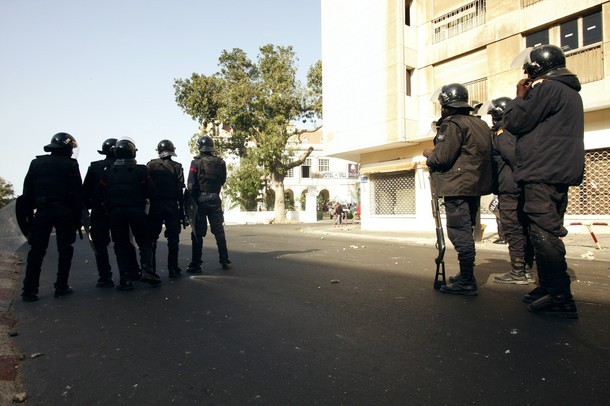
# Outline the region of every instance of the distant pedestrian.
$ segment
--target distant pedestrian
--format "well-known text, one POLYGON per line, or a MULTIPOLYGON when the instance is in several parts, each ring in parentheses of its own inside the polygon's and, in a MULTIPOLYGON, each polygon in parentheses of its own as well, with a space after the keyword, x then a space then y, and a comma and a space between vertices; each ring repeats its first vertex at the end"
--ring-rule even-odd
POLYGON ((534 248, 539 286, 525 296, 524 301, 529 303, 528 310, 537 313, 572 318, 578 317, 571 290, 571 283, 567 268, 565 245, 561 239, 568 234, 563 222, 568 203, 568 188, 582 183, 584 170, 584 112, 582 99, 579 93, 581 85, 576 75, 567 69, 565 56, 559 47, 552 45, 540 45, 524 53, 527 57, 522 66, 527 78, 519 81, 516 87, 516 97, 507 103, 503 116, 503 127, 517 137, 515 179, 521 187, 524 201, 523 208, 529 227, 529 234, 534 248))
POLYGON ((339 227, 342 225, 343 211, 342 205, 338 202, 337 202, 334 207, 334 227, 339 227))
POLYGON ((186 272, 195 274, 202 273, 201 266, 202 262, 203 240, 207 232, 207 224, 209 219, 211 231, 215 237, 219 255, 219 261, 223 271, 231 268, 224 228, 224 216, 222 208, 222 201, 220 195, 222 187, 226 181, 227 174, 225 161, 221 158, 214 155, 215 148, 213 139, 209 136, 203 136, 198 139, 197 144, 200 154, 193 159, 190 165, 187 187, 197 206, 197 213, 191 234, 192 250, 191 261, 186 272))
POLYGON ((169 140, 163 140, 158 143, 157 150, 159 157, 148 162, 147 166, 155 188, 156 192, 151 201, 149 220, 153 241, 153 268, 156 272, 156 253, 157 243, 164 224, 165 228, 164 235, 167 239, 168 250, 167 267, 170 278, 180 277, 181 271, 178 264, 179 238, 181 230, 181 222, 185 221, 183 191, 185 187, 183 168, 181 164, 172 160, 172 156, 176 156, 174 144, 169 140))
POLYGON ((78 162, 72 158, 73 150, 78 146, 75 138, 70 134, 62 132, 54 135, 50 143, 44 147, 44 151, 51 154, 37 156, 31 163, 24 181, 23 198, 28 208, 35 211, 28 239, 30 247, 27 258, 26 273, 23 285, 22 300, 28 302, 38 301, 40 272, 47 249, 52 229, 55 228, 58 254, 58 266, 54 296, 59 297, 71 294, 73 291, 68 282, 77 230, 80 228, 83 205, 82 182, 78 162))
POLYGON ((444 198, 448 236, 458 254, 460 273, 449 280, 453 283, 441 287, 439 291, 446 293, 472 296, 477 295, 477 286, 474 274, 474 266, 476 253, 473 232, 477 213, 479 209, 481 196, 491 193, 492 181, 491 158, 491 140, 487 124, 478 117, 469 114, 473 109, 468 102, 468 91, 462 84, 454 83, 442 87, 437 98, 441 105, 441 117, 437 123, 438 129, 434 141, 434 149, 426 148, 422 153, 427 159, 426 163, 431 173, 433 192, 435 196, 444 198))
POLYGON ((120 275, 120 282, 116 289, 123 291, 128 291, 134 289, 130 276, 131 265, 129 256, 130 236, 130 229, 133 234, 139 249, 142 274, 141 281, 156 285, 162 282, 152 267, 152 239, 149 231, 146 207, 154 193, 154 187, 146 166, 137 164, 135 157, 137 149, 134 142, 129 139, 121 139, 116 142, 115 151, 116 160, 112 166, 105 171, 101 184, 106 206, 110 215, 110 229, 120 275))
MULTIPOLYGON (((117 140, 116 138, 109 138, 104 141, 101 149, 97 152, 106 157, 102 160, 91 162, 83 182, 83 189, 86 208, 91 210, 90 215, 90 237, 95 251, 94 251, 98 273, 98 280, 95 287, 114 287, 108 249, 111 240, 110 231, 110 219, 108 211, 104 204, 100 181, 103 177, 106 170, 110 168, 116 160, 114 151, 117 140)), ((140 273, 135 247, 131 244, 125 248, 129 249, 130 267, 130 271, 132 279, 136 279, 140 273)))

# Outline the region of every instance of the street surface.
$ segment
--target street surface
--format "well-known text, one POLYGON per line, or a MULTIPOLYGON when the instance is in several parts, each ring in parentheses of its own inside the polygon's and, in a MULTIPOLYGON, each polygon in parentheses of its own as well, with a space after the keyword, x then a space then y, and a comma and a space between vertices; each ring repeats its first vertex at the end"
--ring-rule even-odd
MULTIPOLYGON (((165 239, 160 241, 157 257, 163 284, 156 288, 140 282, 132 292, 95 288, 97 277, 92 253, 87 241, 77 240, 70 282, 76 293, 62 298, 52 298, 56 263, 55 243, 52 239, 44 266, 38 303, 23 303, 17 295, 12 309, 17 318, 15 344, 24 358, 19 365, 21 387, 28 395, 27 405, 453 405, 457 404, 500 405, 606 405, 610 383, 610 306, 607 261, 569 260, 580 318, 572 321, 530 314, 520 298, 534 287, 492 284, 492 274, 509 270, 507 253, 479 251, 475 273, 480 287, 478 297, 451 296, 433 290, 436 249, 391 241, 344 238, 338 234, 306 232, 304 224, 226 226, 232 270, 221 271, 212 234, 204 240, 204 275, 167 279, 165 239)), ((180 255, 183 272, 190 257, 190 235, 183 231, 180 255)), ((449 248, 446 257, 448 275, 457 272, 456 252, 449 248)), ((19 290, 25 265, 20 266, 19 290)), ((25 258, 27 245, 18 251, 25 258)))

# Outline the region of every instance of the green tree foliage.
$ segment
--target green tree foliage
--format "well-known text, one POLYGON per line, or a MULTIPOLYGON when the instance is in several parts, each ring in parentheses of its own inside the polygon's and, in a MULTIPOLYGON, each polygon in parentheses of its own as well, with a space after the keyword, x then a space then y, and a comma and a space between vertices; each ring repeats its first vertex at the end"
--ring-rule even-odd
MULTIPOLYGON (((211 124, 220 122, 230 128, 230 137, 217 140, 220 149, 238 155, 242 160, 242 165, 254 165, 262 169, 264 176, 275 193, 275 222, 285 222, 284 178, 288 170, 302 164, 313 149, 309 149, 296 159, 292 159, 293 153, 289 144, 296 134, 291 124, 299 120, 306 121, 321 118, 321 63, 315 64, 308 72, 308 87, 304 87, 296 78, 296 57, 292 47, 269 45, 260 47, 257 62, 251 61, 242 49, 223 50, 219 58, 220 71, 210 76, 193 73, 189 79, 175 79, 174 84, 176 102, 183 111, 198 121, 204 130, 211 124)), ((242 177, 246 185, 235 184, 240 193, 248 194, 247 189, 252 184, 242 177)), ((242 196, 239 201, 245 201, 242 196)))
POLYGON ((246 155, 241 161, 239 166, 235 168, 229 168, 231 175, 227 180, 225 188, 225 192, 233 202, 237 202, 242 210, 251 211, 256 211, 258 203, 257 199, 264 183, 263 178, 263 172, 254 160, 246 155))
POLYGON ((13 186, 11 183, 0 177, 0 208, 1 208, 5 206, 13 199, 14 199, 14 191, 13 186))

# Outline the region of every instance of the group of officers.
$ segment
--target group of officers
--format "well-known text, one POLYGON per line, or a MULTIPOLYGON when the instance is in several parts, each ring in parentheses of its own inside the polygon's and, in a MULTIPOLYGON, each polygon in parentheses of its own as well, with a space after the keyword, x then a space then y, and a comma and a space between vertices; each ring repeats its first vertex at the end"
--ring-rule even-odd
POLYGON ((534 262, 537 272, 537 287, 522 298, 531 312, 568 318, 579 317, 571 290, 562 238, 568 234, 562 223, 568 202, 568 187, 582 183, 584 171, 584 110, 580 93, 581 85, 576 75, 567 69, 565 56, 559 47, 552 45, 539 45, 521 53, 525 60, 513 62, 513 66, 521 66, 527 77, 517 82, 515 98, 501 97, 480 106, 481 110, 475 115, 469 102, 467 89, 463 85, 455 83, 443 86, 438 97, 442 110, 433 147, 422 151, 431 174, 431 186, 436 197, 444 197, 447 233, 457 253, 460 272, 448 279, 450 283, 440 287, 442 293, 477 296, 477 285, 474 273, 476 255, 473 232, 481 195, 498 194, 500 219, 508 245, 512 270, 493 279, 496 283, 527 284, 535 281, 532 269, 534 262), (491 114, 493 125, 491 129, 477 114, 491 114))
POLYGON ((99 278, 96 287, 115 287, 108 250, 112 241, 119 275, 117 290, 129 291, 134 289, 133 281, 139 280, 154 285, 159 285, 161 280, 157 272, 156 247, 164 224, 168 248, 167 269, 170 278, 180 277, 181 271, 178 262, 179 236, 182 226, 191 225, 192 256, 186 272, 196 274, 201 273, 203 241, 206 234, 208 221, 217 243, 220 265, 225 270, 231 269, 224 229, 224 218, 220 193, 227 176, 225 160, 215 155, 214 140, 208 136, 201 136, 196 143, 200 153, 191 160, 186 186, 182 164, 171 160, 176 155, 174 144, 169 140, 160 141, 157 147, 158 157, 143 165, 136 162, 136 146, 133 140, 110 138, 104 141, 98 152, 106 158, 91 163, 83 182, 77 160, 71 157, 78 144, 72 135, 62 132, 54 135, 44 149, 48 154, 37 156, 31 163, 24 181, 23 193, 17 200, 17 218, 30 246, 23 285, 22 299, 27 302, 37 301, 42 263, 48 247, 51 232, 55 227, 58 255, 58 266, 54 296, 61 297, 74 292, 68 283, 77 231, 84 227, 94 251, 99 278))
MULTIPOLYGON (((517 82, 515 98, 500 97, 480 107, 493 118, 492 129, 472 110, 466 88, 458 82, 443 86, 438 96, 442 112, 433 146, 422 151, 431 174, 433 193, 444 198, 447 234, 457 253, 460 271, 439 289, 442 293, 475 296, 478 290, 474 273, 476 253, 473 232, 481 195, 498 194, 500 219, 508 245, 512 270, 494 278, 497 283, 527 284, 535 281, 532 271, 535 262, 538 286, 522 298, 532 312, 570 318, 578 317, 571 291, 562 237, 568 234, 562 222, 568 204, 568 187, 582 183, 584 169, 584 113, 578 77, 566 68, 566 57, 558 46, 540 45, 524 53, 523 70, 528 77, 517 82)), ((21 205, 33 213, 28 239, 30 245, 22 296, 25 301, 38 301, 39 275, 52 228, 56 229, 59 260, 55 291, 56 298, 71 293, 68 281, 75 239, 83 218, 90 221, 90 234, 99 274, 98 287, 114 287, 107 248, 112 239, 119 269, 119 290, 133 290, 132 280, 141 280, 154 285, 162 283, 156 271, 155 249, 163 224, 168 242, 168 277, 179 277, 178 252, 180 227, 187 223, 186 208, 190 205, 192 256, 187 272, 201 273, 203 239, 207 230, 207 218, 217 243, 220 263, 223 269, 231 268, 223 226, 220 191, 226 180, 226 162, 215 156, 213 139, 205 135, 196 142, 200 152, 191 162, 185 193, 182 166, 170 158, 175 155, 172 141, 164 140, 158 144, 159 157, 142 166, 136 163, 136 145, 129 139, 107 139, 99 152, 107 158, 92 163, 82 185, 78 162, 71 157, 77 141, 68 133, 57 133, 44 149, 50 153, 33 159, 25 179, 21 205), (139 265, 130 232, 139 247, 139 265)))

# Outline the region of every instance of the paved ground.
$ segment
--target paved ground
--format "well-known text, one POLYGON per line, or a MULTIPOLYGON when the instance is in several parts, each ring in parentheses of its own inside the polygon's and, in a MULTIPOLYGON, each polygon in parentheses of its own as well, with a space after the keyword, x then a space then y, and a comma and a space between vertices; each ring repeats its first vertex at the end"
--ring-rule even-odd
MULTIPOLYGON (((14 347, 14 340, 16 317, 12 311, 13 301, 17 298, 22 276, 19 273, 22 267, 14 253, 17 249, 23 255, 24 247, 19 248, 25 241, 15 233, 11 234, 4 233, 0 245, 0 310, 0 402, 10 403, 15 393, 23 389, 23 384, 17 381, 20 351, 14 347)), ((608 297, 608 278, 610 267, 610 249, 598 250, 592 238, 586 230, 574 230, 565 240, 569 258, 577 262, 579 278, 574 279, 574 290, 580 294, 579 300, 607 305, 610 301, 608 297), (595 274, 587 273, 587 263, 595 264, 595 274), (575 231, 581 231, 578 235, 575 231)), ((426 247, 434 247, 435 241, 433 233, 402 233, 368 232, 360 230, 359 226, 350 224, 342 228, 335 228, 328 221, 312 225, 295 225, 294 228, 299 230, 304 234, 322 240, 344 239, 355 243, 344 246, 343 250, 355 250, 367 241, 384 242, 388 244, 396 244, 426 247)), ((489 252, 492 256, 496 254, 500 257, 506 252, 506 246, 492 244, 493 236, 487 236, 487 239, 477 245, 479 252, 489 252)), ((16 229, 11 221, 10 209, 0 210, 0 223, 7 225, 6 229, 16 229)), ((597 236, 602 246, 610 241, 603 233, 597 236)), ((447 254, 450 258, 455 255, 450 246, 447 254)))

